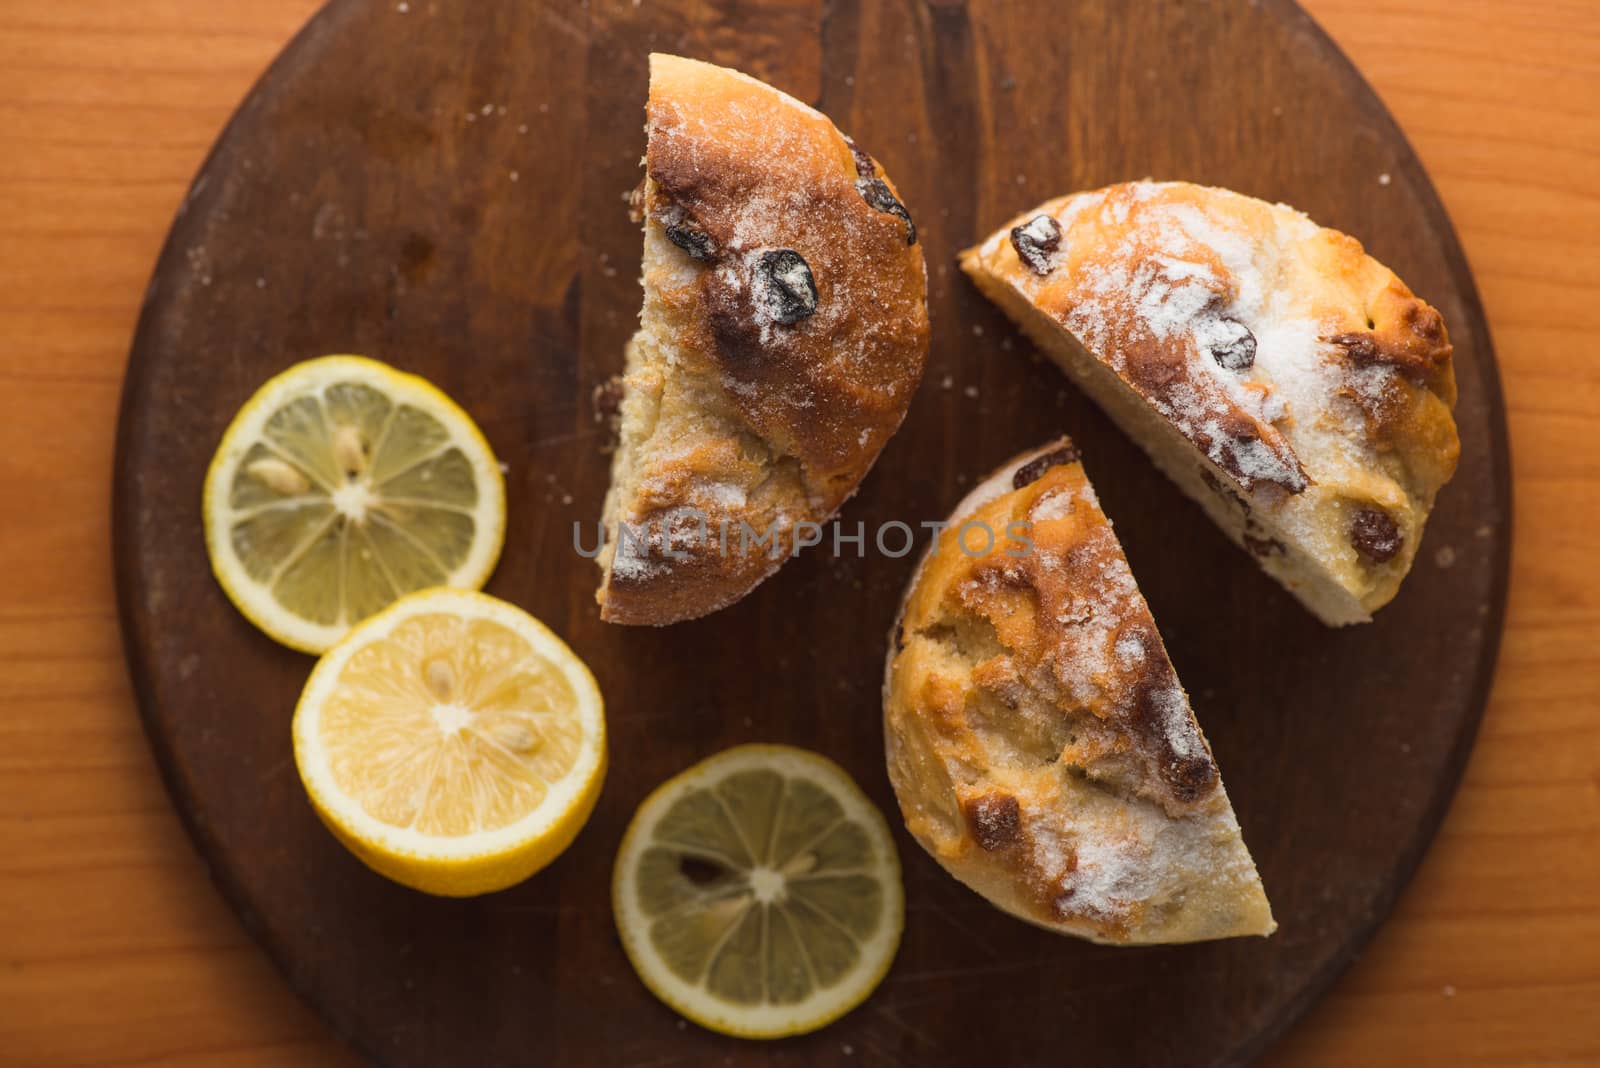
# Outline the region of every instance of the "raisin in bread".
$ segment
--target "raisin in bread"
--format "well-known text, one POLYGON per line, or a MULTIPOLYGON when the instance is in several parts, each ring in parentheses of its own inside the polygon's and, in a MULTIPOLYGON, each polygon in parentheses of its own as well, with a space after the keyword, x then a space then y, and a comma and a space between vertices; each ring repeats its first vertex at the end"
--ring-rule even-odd
POLYGON ((1350 237, 1319 226, 1289 207, 1186 183, 1136 182, 1052 200, 1002 227, 961 257, 962 267, 1228 534, 1327 625, 1363 622, 1394 596, 1414 557, 1436 494, 1453 473, 1459 453, 1450 344, 1441 317, 1350 237))
POLYGON ((644 224, 642 321, 627 350, 616 449, 604 511, 606 542, 599 556, 601 618, 622 624, 664 624, 703 615, 741 598, 792 554, 797 524, 823 522, 851 495, 904 416, 922 374, 928 340, 925 265, 913 222, 881 168, 818 112, 752 77, 702 62, 653 54, 647 117, 646 176, 634 199, 644 224))
POLYGON ((888 769, 908 830, 947 871, 1003 910, 1052 930, 1112 944, 1182 942, 1272 932, 1271 911, 1214 761, 1117 540, 1070 442, 1065 439, 1005 464, 961 503, 912 579, 892 639, 883 694, 888 769))

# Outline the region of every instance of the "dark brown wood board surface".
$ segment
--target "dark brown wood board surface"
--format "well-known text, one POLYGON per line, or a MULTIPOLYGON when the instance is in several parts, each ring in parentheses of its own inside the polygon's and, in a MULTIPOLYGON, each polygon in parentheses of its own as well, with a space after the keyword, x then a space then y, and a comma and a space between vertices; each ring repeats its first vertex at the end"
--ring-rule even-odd
POLYGON ((310 24, 245 102, 195 183, 156 271, 129 365, 116 468, 116 564, 127 649, 143 716, 172 793, 218 883, 297 988, 358 1048, 385 1065, 583 1064, 1208 1064, 1246 1061, 1290 1025, 1360 949, 1415 866, 1450 798, 1485 699, 1500 628, 1510 538, 1507 445, 1495 363, 1472 279, 1423 169, 1371 91, 1307 17, 1287 2, 687 3, 387 0, 333 3, 310 24), (572 525, 596 520, 608 468, 590 390, 617 370, 637 312, 639 235, 622 200, 639 178, 647 52, 675 51, 742 68, 819 107, 884 164, 916 217, 928 257, 934 335, 927 376, 904 427, 840 518, 845 525, 940 519, 976 478, 1016 451, 1065 430, 1076 438, 1210 739, 1282 927, 1271 939, 1124 951, 1056 938, 1006 917, 945 876, 901 831, 908 923, 897 963, 871 1001, 821 1034, 758 1046, 682 1025, 631 974, 610 924, 609 865, 631 811, 655 784, 703 756, 740 741, 782 741, 818 749, 844 764, 899 826, 882 763, 879 692, 885 635, 913 560, 807 552, 734 608, 664 630, 625 630, 598 622, 593 565, 573 552, 572 525), (200 487, 209 457, 233 412, 266 377, 300 359, 358 351, 429 376, 472 413, 509 469, 507 549, 488 590, 528 608, 562 634, 593 667, 607 698, 613 765, 594 819, 562 859, 518 888, 472 901, 435 900, 388 883, 353 860, 317 823, 295 777, 287 724, 311 660, 274 645, 236 614, 209 576, 200 528, 200 487), (1209 182, 1292 204, 1352 234, 1443 312, 1455 341, 1463 453, 1405 590, 1369 627, 1323 629, 1230 545, 958 275, 955 250, 1046 196, 1147 175, 1209 182))

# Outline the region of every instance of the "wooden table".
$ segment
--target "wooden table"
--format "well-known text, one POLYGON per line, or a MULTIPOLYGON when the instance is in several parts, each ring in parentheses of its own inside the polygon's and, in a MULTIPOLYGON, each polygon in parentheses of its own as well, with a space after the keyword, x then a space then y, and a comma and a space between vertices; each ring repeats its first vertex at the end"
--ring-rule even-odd
MULTIPOLYGON (((127 343, 159 244, 190 178, 236 102, 318 0, 5 0, 0 9, 0 492, 0 1064, 314 1065, 355 1063, 284 985, 212 888, 163 792, 133 707, 119 647, 108 547, 111 445, 127 343)), ((1600 575, 1593 558, 1600 511, 1600 367, 1590 354, 1600 319, 1600 17, 1590 0, 1312 0, 1307 4, 1384 96, 1430 168, 1476 269, 1500 355, 1513 431, 1518 526, 1510 615, 1494 698, 1459 796, 1427 861, 1363 959, 1268 1061, 1285 1064, 1600 1063, 1600 575)))

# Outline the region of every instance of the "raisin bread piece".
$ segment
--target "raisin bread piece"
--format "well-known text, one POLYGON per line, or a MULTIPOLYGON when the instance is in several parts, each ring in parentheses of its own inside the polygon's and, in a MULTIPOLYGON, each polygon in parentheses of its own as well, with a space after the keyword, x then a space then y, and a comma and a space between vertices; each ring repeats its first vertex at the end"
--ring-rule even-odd
POLYGON ((948 872, 1006 912, 1057 932, 1115 945, 1182 942, 1271 933, 1276 924, 1213 758, 1120 547, 1069 440, 1064 439, 1009 461, 961 502, 912 579, 891 639, 883 696, 888 769, 908 830, 948 872))
POLYGON ((1016 218, 961 256, 961 266, 1219 525, 1314 614, 1329 626, 1363 622, 1394 597, 1414 558, 1437 492, 1453 473, 1459 456, 1450 343, 1441 316, 1347 235, 1320 227, 1291 208, 1200 185, 1144 181, 1058 198, 1016 218))
POLYGON ((793 553, 797 523, 823 523, 851 495, 900 423, 922 375, 928 340, 925 264, 913 222, 883 171, 822 114, 752 77, 710 64, 666 55, 652 55, 644 181, 634 198, 644 224, 642 321, 627 349, 616 450, 604 510, 599 599, 602 618, 615 623, 660 625, 704 615, 741 598, 793 553))

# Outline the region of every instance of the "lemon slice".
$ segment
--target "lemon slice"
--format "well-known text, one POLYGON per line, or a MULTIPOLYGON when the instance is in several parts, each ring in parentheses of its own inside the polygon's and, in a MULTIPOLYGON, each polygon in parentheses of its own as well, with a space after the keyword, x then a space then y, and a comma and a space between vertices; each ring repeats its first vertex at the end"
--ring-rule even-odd
POLYGON ((270 380, 243 406, 227 429, 206 475, 203 505, 206 541, 214 573, 229 598, 242 613, 275 640, 306 652, 323 652, 347 633, 350 627, 413 590, 442 585, 476 589, 485 582, 500 555, 505 523, 504 485, 500 469, 480 431, 465 412, 425 380, 358 356, 330 356, 303 362, 270 380))
POLYGON ((435 895, 464 896, 502 889, 528 877, 564 851, 585 823, 599 794, 606 762, 603 702, 591 673, 572 651, 540 622, 514 606, 480 593, 437 588, 410 595, 361 625, 316 664, 293 716, 295 761, 314 808, 332 832, 368 866, 396 881, 435 895))
POLYGON ((625 835, 613 872, 613 908, 625 951, 647 988, 686 1018, 714 1031, 749 1038, 773 1038, 816 1030, 863 1002, 885 976, 901 937, 904 902, 897 855, 884 817, 840 767, 817 754, 785 746, 743 745, 713 756, 663 784, 641 805, 625 835))

